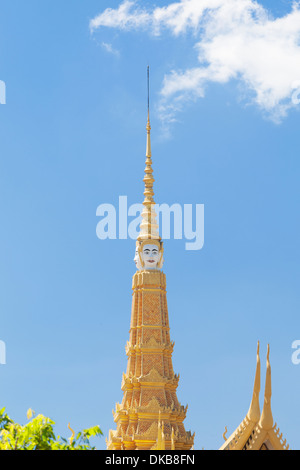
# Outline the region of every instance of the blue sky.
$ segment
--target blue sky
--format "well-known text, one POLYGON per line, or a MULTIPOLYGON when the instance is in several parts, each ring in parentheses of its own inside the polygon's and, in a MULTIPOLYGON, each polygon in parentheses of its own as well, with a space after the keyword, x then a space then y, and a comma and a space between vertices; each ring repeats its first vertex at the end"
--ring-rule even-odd
MULTIPOLYGON (((146 133, 146 66, 151 65, 151 103, 152 147, 155 177, 155 198, 158 203, 205 204, 205 247, 199 252, 186 252, 184 241, 169 240, 164 243, 171 336, 176 343, 173 358, 175 372, 181 375, 178 396, 183 405, 189 404, 186 428, 196 432, 195 448, 220 448, 225 425, 231 433, 245 417, 251 400, 255 369, 257 340, 261 342, 262 380, 262 405, 267 344, 271 344, 274 417, 292 448, 299 448, 299 405, 300 366, 292 365, 292 342, 300 338, 299 311, 299 123, 299 105, 291 104, 292 93, 297 89, 299 44, 298 9, 292 10, 292 1, 262 1, 255 22, 245 17, 237 36, 231 36, 233 20, 230 10, 223 12, 221 27, 217 14, 222 12, 222 0, 216 1, 219 9, 197 30, 183 24, 179 34, 165 20, 154 24, 153 4, 145 2, 130 6, 131 21, 126 23, 106 8, 119 9, 121 1, 7 1, 2 2, 0 21, 0 77, 7 85, 7 105, 0 105, 0 205, 1 211, 0 254, 0 339, 7 344, 7 364, 0 367, 1 403, 12 417, 24 423, 28 407, 55 419, 59 435, 69 436, 68 423, 76 430, 99 424, 106 436, 114 425, 111 410, 122 400, 121 379, 126 367, 125 345, 128 338, 131 308, 131 283, 135 245, 131 239, 100 241, 96 236, 96 208, 103 203, 117 204, 119 196, 127 194, 129 204, 142 202, 146 133), (221 32, 229 44, 238 45, 233 59, 218 46, 221 32), (257 53, 247 46, 257 39, 259 28, 263 29, 257 53), (141 22, 141 14, 148 14, 146 23, 141 22), (99 19, 91 32, 91 20, 99 19), (202 63, 197 55, 202 47, 202 63), (282 65, 283 50, 287 61, 282 65)), ((170 6, 172 1, 157 1, 157 8, 170 6)), ((103 438, 98 448, 106 448, 103 438)), ((247 0, 248 8, 255 4, 247 0)))

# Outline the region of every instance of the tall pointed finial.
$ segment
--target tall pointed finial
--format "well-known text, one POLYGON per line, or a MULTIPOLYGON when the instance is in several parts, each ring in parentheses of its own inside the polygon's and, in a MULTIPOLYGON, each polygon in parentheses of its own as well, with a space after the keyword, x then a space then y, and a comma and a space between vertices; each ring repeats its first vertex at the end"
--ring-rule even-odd
POLYGON ((150 125, 150 68, 148 65, 147 70, 147 79, 148 95, 148 119, 150 125))
POLYGON ((266 381, 265 385, 264 404, 263 409, 260 421, 260 425, 263 429, 268 430, 272 429, 273 425, 273 417, 271 407, 272 386, 271 385, 271 377, 270 354, 270 345, 268 345, 267 356, 267 360, 266 381))
POLYGON ((147 92, 148 100, 147 98, 148 110, 147 125, 146 130, 147 128, 147 144, 146 157, 148 157, 151 159, 152 154, 151 151, 151 137, 150 133, 151 129, 150 120, 150 69, 148 65, 147 70, 147 92))
POLYGON ((143 203, 144 207, 142 214, 142 221, 140 227, 140 233, 137 241, 151 240, 155 240, 160 241, 160 237, 158 231, 158 225, 156 219, 157 216, 154 210, 155 203, 154 200, 154 193, 153 186, 154 182, 152 165, 151 140, 150 110, 150 70, 148 65, 147 72, 148 105, 148 114, 146 130, 147 130, 146 164, 144 181, 145 185, 145 189, 144 194, 145 198, 143 203))
POLYGON ((261 386, 261 379, 260 381, 261 375, 260 352, 260 344, 258 341, 257 350, 257 362, 255 378, 253 394, 252 400, 247 416, 250 421, 256 423, 260 420, 260 410, 259 397, 261 386))

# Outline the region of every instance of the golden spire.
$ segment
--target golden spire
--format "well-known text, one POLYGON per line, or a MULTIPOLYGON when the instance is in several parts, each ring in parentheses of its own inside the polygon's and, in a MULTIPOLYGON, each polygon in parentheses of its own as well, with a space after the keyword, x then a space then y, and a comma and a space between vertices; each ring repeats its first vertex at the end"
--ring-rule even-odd
POLYGON ((138 241, 151 240, 161 240, 158 231, 158 225, 156 221, 156 214, 154 208, 155 204, 154 199, 154 193, 153 186, 154 182, 152 165, 151 140, 150 110, 149 87, 149 66, 147 70, 148 78, 148 116, 146 129, 147 131, 146 163, 144 182, 145 184, 145 189, 144 194, 145 198, 143 203, 144 207, 142 214, 142 221, 140 227, 140 233, 138 237, 138 241))
POLYGON ((269 430, 272 429, 273 425, 273 419, 271 407, 271 398, 272 394, 271 379, 270 353, 270 345, 268 345, 267 356, 267 362, 266 381, 265 385, 264 404, 262 413, 259 425, 265 430, 269 430))
POLYGON ((147 70, 147 77, 148 97, 148 113, 147 128, 146 126, 147 132, 147 141, 146 156, 151 158, 152 155, 151 150, 151 137, 150 133, 151 129, 150 120, 150 69, 148 65, 147 70))
POLYGON ((259 422, 260 416, 260 410, 259 397, 261 386, 261 381, 260 379, 261 373, 260 354, 259 356, 260 350, 260 344, 258 341, 257 352, 257 362, 255 378, 253 394, 252 401, 247 416, 249 420, 255 423, 259 422))

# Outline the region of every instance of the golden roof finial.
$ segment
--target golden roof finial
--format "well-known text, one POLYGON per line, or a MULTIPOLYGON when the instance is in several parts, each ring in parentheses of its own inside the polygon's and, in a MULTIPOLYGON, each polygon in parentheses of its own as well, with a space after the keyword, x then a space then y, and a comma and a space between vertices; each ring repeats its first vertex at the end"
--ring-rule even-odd
POLYGON ((151 140, 150 110, 149 85, 149 65, 147 70, 148 80, 148 116, 146 129, 147 131, 146 163, 144 182, 145 184, 145 189, 144 194, 145 198, 143 203, 144 207, 142 214, 142 221, 140 227, 140 233, 138 237, 138 241, 151 240, 161 240, 158 231, 158 225, 156 221, 156 214, 154 210, 155 203, 154 200, 154 193, 153 186, 154 182, 152 165, 151 140))
POLYGON ((247 416, 249 420, 255 423, 259 422, 260 416, 260 410, 259 397, 261 386, 261 376, 260 351, 260 344, 258 341, 257 352, 257 362, 255 378, 253 394, 252 400, 247 416))
POLYGON ((268 343, 267 358, 266 383, 265 384, 264 405, 260 421, 260 425, 263 429, 268 430, 272 429, 273 425, 273 417, 271 407, 272 386, 271 385, 271 377, 270 354, 270 346, 268 343))

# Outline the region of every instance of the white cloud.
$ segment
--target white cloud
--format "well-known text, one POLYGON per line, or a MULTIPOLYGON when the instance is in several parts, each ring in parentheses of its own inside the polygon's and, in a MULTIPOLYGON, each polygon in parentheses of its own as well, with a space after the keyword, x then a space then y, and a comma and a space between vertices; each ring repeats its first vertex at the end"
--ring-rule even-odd
POLYGON ((113 48, 112 44, 104 42, 102 42, 101 47, 107 52, 117 57, 121 56, 120 55, 120 53, 117 49, 113 48))
POLYGON ((107 9, 101 14, 92 20, 90 22, 90 26, 91 32, 98 28, 102 26, 111 27, 116 27, 122 29, 127 30, 140 27, 148 21, 151 16, 145 11, 136 7, 134 11, 133 8, 136 4, 135 1, 125 0, 119 7, 118 9, 114 10, 110 8, 107 9))
POLYGON ((300 2, 294 2, 291 11, 283 17, 273 18, 266 9, 254 0, 181 0, 164 7, 142 8, 137 1, 126 0, 116 9, 107 9, 91 21, 90 27, 92 31, 104 26, 126 30, 140 30, 147 31, 156 36, 162 36, 166 29, 177 38, 191 31, 194 37, 195 59, 195 67, 185 70, 173 70, 164 77, 161 93, 160 111, 162 119, 173 121, 177 112, 182 109, 187 100, 205 96, 205 88, 211 82, 224 84, 233 79, 241 81, 249 92, 249 101, 253 102, 273 119, 279 121, 287 114, 288 110, 297 105, 298 101, 294 99, 299 90, 300 70, 300 2))

